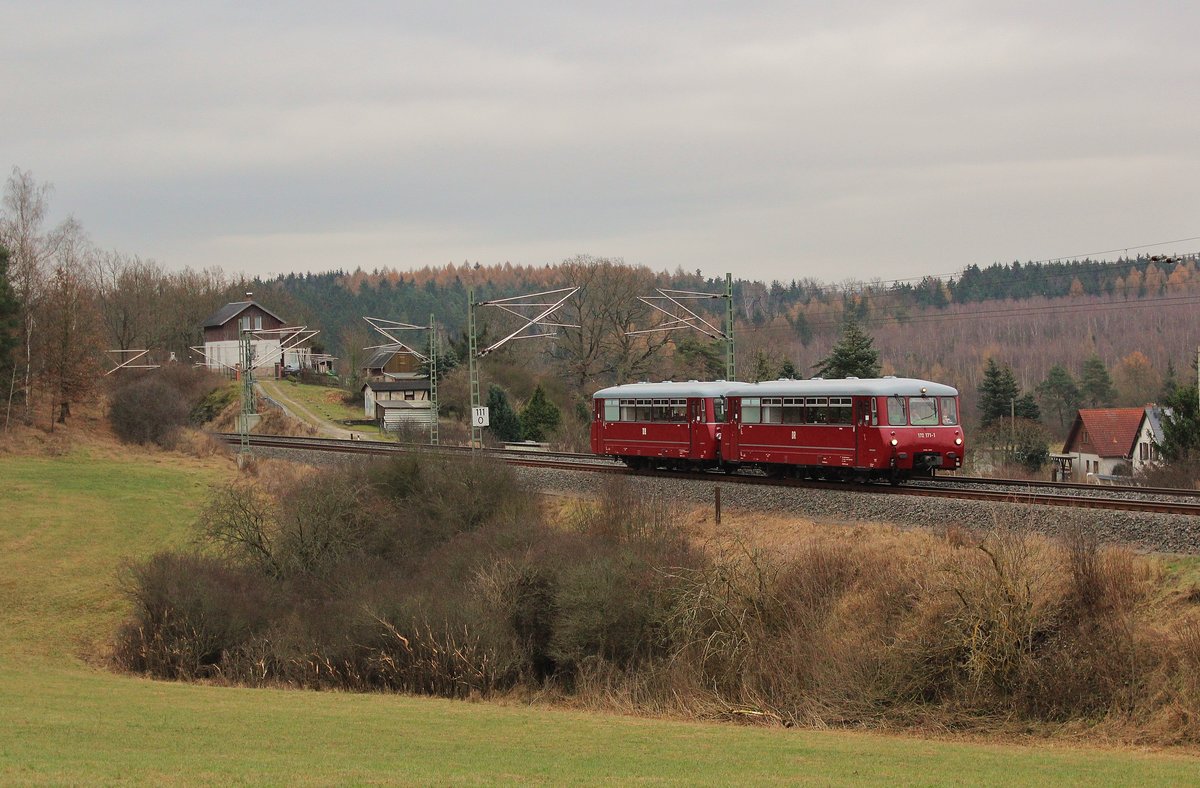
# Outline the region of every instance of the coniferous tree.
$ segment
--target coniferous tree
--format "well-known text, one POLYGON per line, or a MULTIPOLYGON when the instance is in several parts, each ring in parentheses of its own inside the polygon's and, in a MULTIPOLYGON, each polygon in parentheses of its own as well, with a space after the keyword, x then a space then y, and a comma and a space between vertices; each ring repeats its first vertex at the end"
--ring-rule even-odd
POLYGON ((1010 403, 1017 397, 1017 385, 1011 370, 1006 365, 1002 366, 993 358, 988 357, 983 378, 978 388, 978 404, 981 426, 986 428, 1009 413, 1010 403))
MULTIPOLYGON (((13 354, 17 346, 21 312, 20 304, 10 283, 8 276, 9 253, 6 247, 0 244, 0 383, 6 382, 14 366, 13 354)), ((4 391, 9 390, 6 385, 4 391)))
POLYGON ((760 349, 756 353, 754 368, 752 375, 752 382, 757 382, 765 380, 769 380, 774 377, 773 372, 774 365, 772 360, 764 350, 760 349))
POLYGON ((1168 359, 1166 370, 1160 395, 1160 400, 1164 402, 1172 396, 1180 385, 1178 379, 1176 370, 1172 361, 1168 359))
POLYGON ((690 336, 685 336, 675 340, 675 375, 700 380, 711 380, 723 377, 725 371, 724 350, 720 343, 713 341, 700 341, 690 336))
POLYGON ((1163 438, 1160 449, 1167 461, 1172 463, 1200 459, 1200 404, 1198 404, 1197 387, 1193 386, 1178 386, 1164 399, 1162 420, 1163 438))
POLYGON ((1064 428, 1068 419, 1073 417, 1078 408, 1081 396, 1077 385, 1070 372, 1060 365, 1054 365, 1049 371, 1045 380, 1036 387, 1037 395, 1048 411, 1056 417, 1059 427, 1064 428))
POLYGON ((554 403, 547 399, 543 387, 539 383, 519 416, 524 436, 527 440, 544 441, 557 430, 561 423, 561 411, 554 403))
POLYGON ((1080 387, 1083 402, 1091 407, 1106 407, 1110 405, 1115 397, 1115 393, 1111 377, 1102 359, 1094 354, 1084 362, 1081 374, 1080 387))
POLYGON ((841 337, 828 356, 813 367, 817 376, 832 379, 838 379, 852 376, 862 378, 874 378, 880 375, 879 355, 873 346, 873 339, 859 327, 858 323, 849 319, 844 325, 841 337))
POLYGON ((522 439, 522 427, 520 419, 511 405, 507 394, 504 389, 492 383, 488 391, 487 406, 489 410, 489 429, 500 441, 518 441, 522 439))
POLYGON ((793 362, 789 359, 785 358, 782 363, 779 370, 779 377, 792 380, 800 378, 800 372, 793 362))

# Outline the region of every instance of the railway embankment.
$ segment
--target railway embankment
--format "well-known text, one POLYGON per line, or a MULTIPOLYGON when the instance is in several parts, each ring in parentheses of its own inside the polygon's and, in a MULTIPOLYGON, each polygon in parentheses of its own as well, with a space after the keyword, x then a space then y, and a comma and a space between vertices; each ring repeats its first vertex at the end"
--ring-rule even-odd
MULTIPOLYGON (((1200 517, 1102 509, 1039 505, 1020 502, 1000 503, 858 491, 851 484, 840 490, 734 483, 712 474, 689 478, 621 476, 622 482, 641 496, 657 496, 699 507, 714 506, 715 490, 719 485, 724 508, 797 516, 834 526, 869 522, 938 529, 957 527, 984 532, 1001 523, 1019 522, 1031 530, 1051 537, 1082 533, 1102 544, 1123 544, 1145 552, 1200 554, 1200 517)), ((596 496, 614 481, 611 475, 571 471, 558 468, 516 467, 517 474, 532 488, 548 494, 596 496)), ((300 449, 255 447, 256 455, 334 467, 360 461, 359 456, 300 449)))

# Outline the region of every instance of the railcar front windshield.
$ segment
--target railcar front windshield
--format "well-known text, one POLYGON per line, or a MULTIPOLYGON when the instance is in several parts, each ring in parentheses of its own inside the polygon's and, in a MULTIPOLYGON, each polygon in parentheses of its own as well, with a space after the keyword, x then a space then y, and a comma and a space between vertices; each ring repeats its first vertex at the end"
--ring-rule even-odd
POLYGON ((935 426, 939 425, 952 426, 958 425, 958 409, 956 397, 942 397, 922 396, 904 397, 896 395, 887 398, 887 415, 889 426, 935 426))
POLYGON ((911 397, 909 411, 912 426, 934 426, 938 424, 938 412, 936 399, 930 397, 911 397))

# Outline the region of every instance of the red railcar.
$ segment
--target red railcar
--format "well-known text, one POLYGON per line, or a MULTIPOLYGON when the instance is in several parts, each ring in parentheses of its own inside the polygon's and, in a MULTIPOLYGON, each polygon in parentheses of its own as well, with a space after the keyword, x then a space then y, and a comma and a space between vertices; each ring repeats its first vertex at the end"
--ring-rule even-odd
POLYGON ((689 381, 627 384, 604 389, 594 394, 590 444, 595 454, 616 457, 633 467, 649 466, 683 468, 715 467, 720 461, 720 443, 725 420, 725 399, 728 393, 746 385, 738 383, 689 381))
POLYGON ((748 466, 783 475, 903 479, 915 475, 932 475, 937 469, 954 470, 962 466, 964 438, 959 419, 958 391, 950 386, 917 379, 886 377, 877 379, 783 380, 748 385, 728 394, 727 419, 721 451, 723 463, 737 467, 748 466))
POLYGON ((965 439, 959 421, 958 391, 947 385, 916 379, 886 377, 877 379, 783 380, 753 384, 697 381, 630 384, 603 389, 595 394, 591 439, 593 453, 619 458, 630 465, 681 468, 757 468, 774 475, 817 476, 827 478, 885 478, 897 482, 914 475, 932 475, 937 469, 954 470, 962 466, 965 439))

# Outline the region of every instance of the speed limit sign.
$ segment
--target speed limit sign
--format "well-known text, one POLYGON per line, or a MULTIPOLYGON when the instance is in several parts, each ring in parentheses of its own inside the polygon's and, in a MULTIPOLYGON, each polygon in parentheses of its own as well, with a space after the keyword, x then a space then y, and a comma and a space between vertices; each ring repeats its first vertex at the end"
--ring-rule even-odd
POLYGON ((485 406, 483 407, 472 407, 472 425, 478 427, 485 427, 489 426, 489 408, 485 406))

